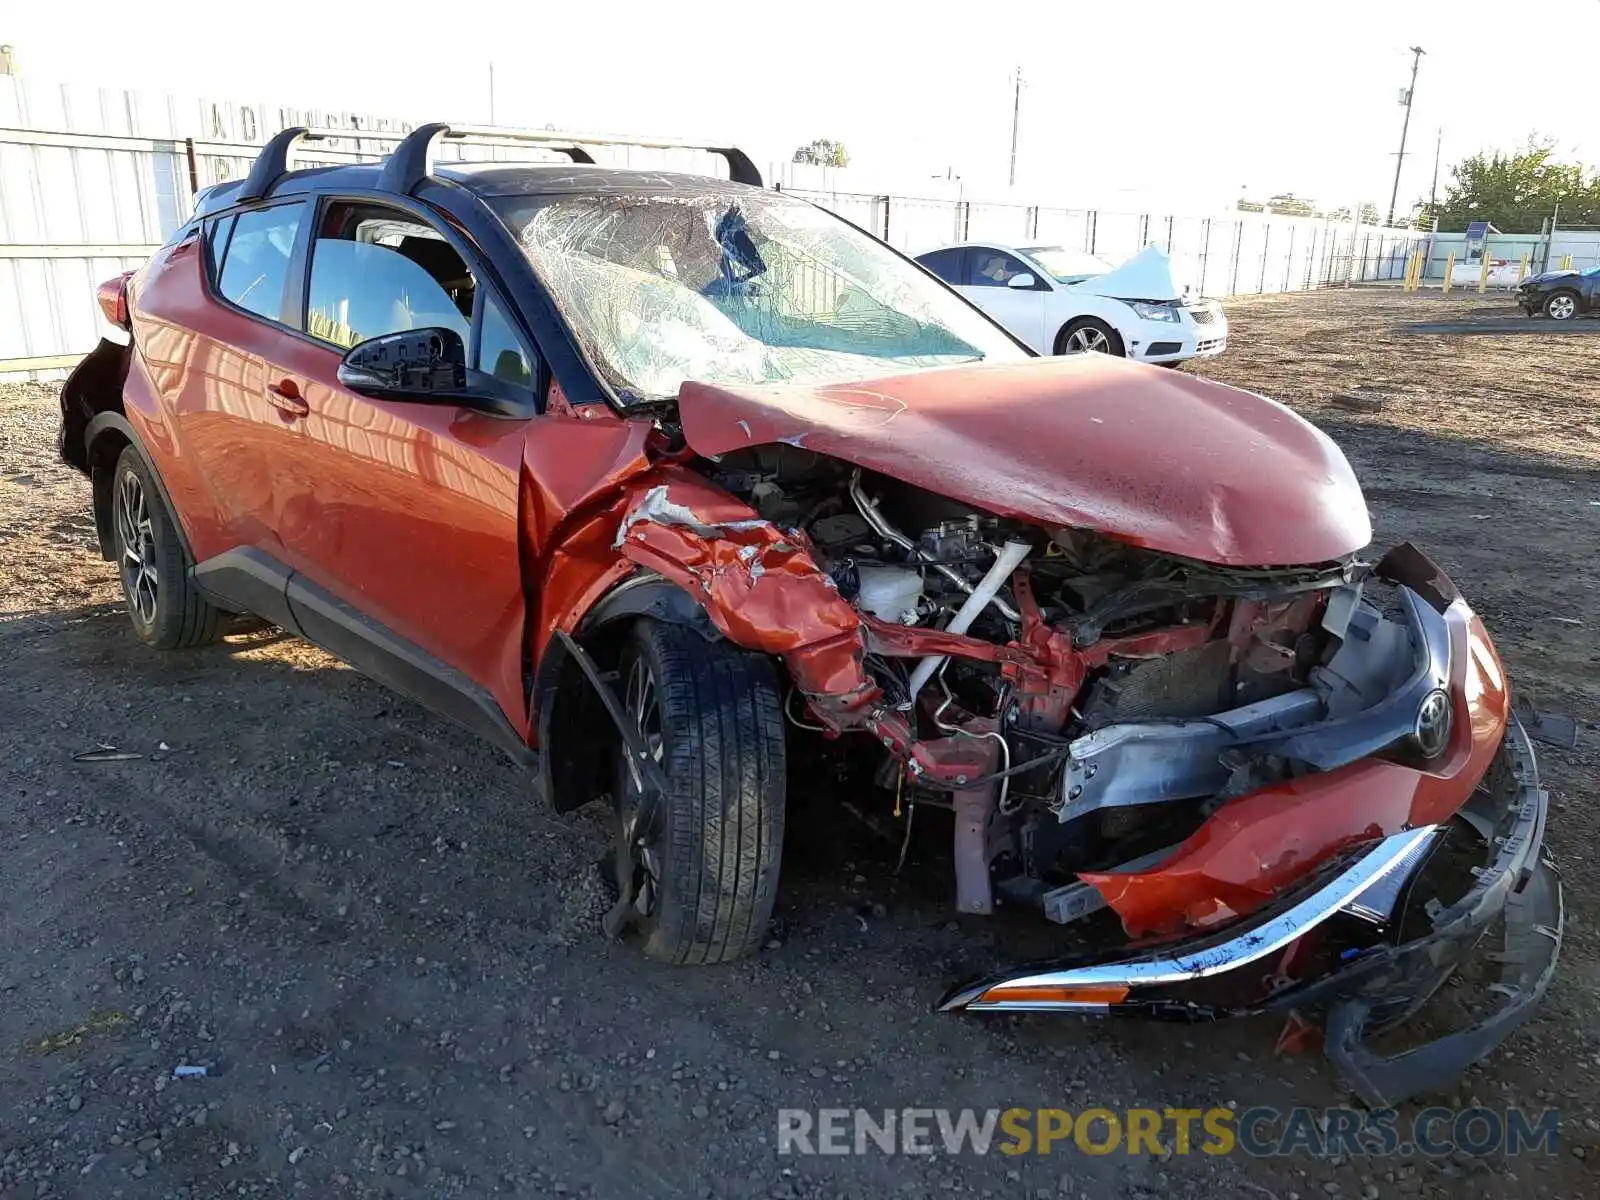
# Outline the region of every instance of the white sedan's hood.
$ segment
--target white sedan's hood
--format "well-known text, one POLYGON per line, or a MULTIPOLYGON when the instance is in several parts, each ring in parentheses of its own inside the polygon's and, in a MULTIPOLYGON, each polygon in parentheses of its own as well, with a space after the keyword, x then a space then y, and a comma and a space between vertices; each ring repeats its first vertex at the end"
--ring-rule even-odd
POLYGON ((1070 286, 1073 291, 1121 299, 1158 301, 1180 299, 1183 293, 1174 280, 1169 256, 1156 246, 1151 245, 1111 271, 1070 286))

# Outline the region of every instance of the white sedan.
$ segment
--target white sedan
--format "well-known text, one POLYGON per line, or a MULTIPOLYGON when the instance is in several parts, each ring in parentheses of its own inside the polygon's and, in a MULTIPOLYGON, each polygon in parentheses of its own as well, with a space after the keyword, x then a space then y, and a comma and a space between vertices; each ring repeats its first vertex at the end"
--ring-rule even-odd
POLYGON ((1102 352, 1154 363, 1171 364, 1222 353, 1227 335, 1227 320, 1215 300, 1190 298, 1174 282, 1167 254, 1151 245, 1116 269, 1087 253, 1056 246, 1009 247, 991 243, 964 243, 920 254, 916 260, 1040 354, 1102 352))

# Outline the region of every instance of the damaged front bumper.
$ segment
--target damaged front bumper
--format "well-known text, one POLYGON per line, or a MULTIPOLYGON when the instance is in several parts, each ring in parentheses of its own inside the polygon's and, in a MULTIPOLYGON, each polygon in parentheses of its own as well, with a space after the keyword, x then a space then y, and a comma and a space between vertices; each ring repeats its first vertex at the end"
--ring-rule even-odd
POLYGON ((1103 952, 1080 961, 1021 969, 955 989, 939 1007, 993 1012, 1064 1011, 1203 1019, 1271 1012, 1321 1013, 1326 1016, 1325 1049, 1359 1096, 1372 1106, 1390 1106, 1410 1095, 1446 1085, 1497 1046, 1529 1015, 1550 982, 1559 952, 1563 921, 1560 879, 1542 848, 1548 797, 1540 787, 1532 747, 1520 723, 1512 717, 1489 774, 1451 824, 1423 825, 1395 833, 1334 864, 1298 894, 1219 933, 1150 947, 1109 960, 1103 952), (1414 1015, 1497 923, 1504 926, 1503 946, 1487 955, 1501 975, 1487 990, 1499 1004, 1471 1025, 1389 1058, 1368 1048, 1366 1038, 1414 1015), (1455 834, 1473 836, 1488 859, 1470 870, 1471 886, 1453 903, 1430 896, 1430 873, 1444 869, 1446 843, 1455 834))

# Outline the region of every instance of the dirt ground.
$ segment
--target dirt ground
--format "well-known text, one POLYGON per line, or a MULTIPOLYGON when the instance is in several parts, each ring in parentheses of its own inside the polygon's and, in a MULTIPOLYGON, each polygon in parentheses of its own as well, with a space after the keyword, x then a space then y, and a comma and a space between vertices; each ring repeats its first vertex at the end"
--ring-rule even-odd
POLYGON ((1506 303, 1361 290, 1232 302, 1230 351, 1196 371, 1285 400, 1341 443, 1364 480, 1381 546, 1407 536, 1433 553, 1484 616, 1520 692, 1583 723, 1579 749, 1541 751, 1553 803, 1549 839, 1564 871, 1569 917, 1561 969, 1540 1013, 1440 1104, 1560 1108, 1560 1150, 1554 1157, 1345 1160, 1098 1156, 778 1157, 778 1108, 1323 1106, 1346 1097, 1320 1056, 1275 1056, 1276 1024, 1195 1026, 938 1016, 930 1006, 988 934, 954 921, 935 893, 895 882, 890 853, 793 846, 785 861, 776 937, 756 960, 717 970, 667 969, 601 937, 595 862, 606 835, 597 813, 558 819, 533 807, 526 779, 494 752, 303 643, 258 630, 202 652, 161 656, 133 640, 111 567, 95 554, 87 483, 56 459, 54 387, 0 386, 0 1197, 435 1196, 1269 1196, 1594 1196, 1600 1144, 1595 1098, 1600 829, 1591 797, 1600 751, 1600 336, 1410 336, 1402 325, 1506 307, 1506 303), (1383 397, 1379 412, 1350 413, 1330 403, 1355 387, 1383 397), (74 761, 102 743, 141 756, 119 761, 74 761), (207 1078, 172 1079, 176 1064, 206 1065, 207 1078))

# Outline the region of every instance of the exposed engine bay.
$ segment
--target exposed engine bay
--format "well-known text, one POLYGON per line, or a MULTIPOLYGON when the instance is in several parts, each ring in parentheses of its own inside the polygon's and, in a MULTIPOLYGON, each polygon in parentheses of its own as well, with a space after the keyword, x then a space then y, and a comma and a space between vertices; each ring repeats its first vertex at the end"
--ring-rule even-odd
MULTIPOLYGON (((880 694, 870 783, 905 801, 955 809, 957 906, 963 912, 989 913, 997 899, 1033 906, 1060 924, 1103 908, 1102 894, 1077 876, 1157 864, 1231 797, 1380 751, 1417 757, 1440 752, 1448 735, 1449 708, 1425 731, 1417 723, 1418 706, 1447 682, 1428 662, 1413 607, 1353 559, 1280 569, 1242 569, 1197 562, 1077 529, 1050 530, 977 511, 963 503, 795 446, 779 443, 699 461, 696 469, 807 547, 833 588, 859 611, 870 632, 862 667, 880 694), (944 748, 940 771, 928 770, 887 728, 901 724, 911 744, 944 748), (1353 730, 1351 718, 1397 696, 1405 700, 1369 731, 1353 730), (921 653, 903 633, 940 630, 948 653, 921 653)), ((834 712, 795 686, 786 699, 790 724, 836 742, 841 759, 860 759, 834 712)))

